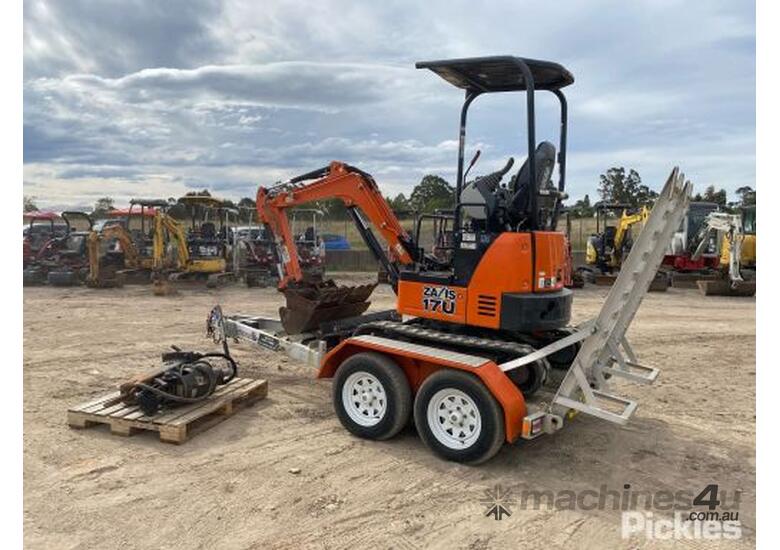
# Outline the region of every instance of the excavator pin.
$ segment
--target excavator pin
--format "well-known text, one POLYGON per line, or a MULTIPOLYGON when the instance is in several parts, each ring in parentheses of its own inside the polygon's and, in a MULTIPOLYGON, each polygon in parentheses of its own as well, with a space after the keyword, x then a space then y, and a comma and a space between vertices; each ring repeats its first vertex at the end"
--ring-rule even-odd
POLYGON ((298 334, 316 330, 324 322, 343 319, 360 315, 370 306, 368 299, 377 284, 369 284, 354 286, 338 286, 332 279, 320 283, 308 282, 288 287, 283 290, 286 300, 286 306, 281 307, 279 311, 281 323, 287 334, 298 334))

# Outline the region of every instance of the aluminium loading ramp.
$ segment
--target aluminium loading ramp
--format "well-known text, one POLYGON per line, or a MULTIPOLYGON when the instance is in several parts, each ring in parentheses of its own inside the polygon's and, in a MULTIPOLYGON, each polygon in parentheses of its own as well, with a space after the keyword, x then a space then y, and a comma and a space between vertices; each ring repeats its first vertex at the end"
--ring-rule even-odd
POLYGON ((692 186, 676 166, 668 179, 628 256, 597 317, 578 326, 575 333, 526 356, 501 364, 500 368, 505 372, 534 361, 581 341, 580 350, 546 409, 549 414, 562 418, 571 409, 622 425, 629 420, 637 406, 636 402, 604 391, 608 377, 614 376, 645 384, 652 384, 658 376, 658 369, 640 365, 626 337, 626 333, 663 259, 665 249, 682 220, 689 204, 692 186))

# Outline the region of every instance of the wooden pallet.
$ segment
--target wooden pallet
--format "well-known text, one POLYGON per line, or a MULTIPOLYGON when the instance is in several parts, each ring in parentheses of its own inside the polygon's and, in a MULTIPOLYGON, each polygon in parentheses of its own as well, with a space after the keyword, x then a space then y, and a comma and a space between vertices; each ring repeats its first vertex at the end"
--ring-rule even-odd
POLYGON ((140 430, 157 431, 161 441, 178 444, 185 442, 189 437, 218 423, 234 413, 240 406, 247 406, 266 397, 268 389, 268 381, 242 378, 236 378, 226 385, 219 387, 212 396, 202 402, 164 410, 151 417, 145 416, 137 405, 126 405, 120 399, 118 390, 94 400, 69 409, 67 414, 68 426, 80 429, 106 423, 113 434, 129 436, 140 430))

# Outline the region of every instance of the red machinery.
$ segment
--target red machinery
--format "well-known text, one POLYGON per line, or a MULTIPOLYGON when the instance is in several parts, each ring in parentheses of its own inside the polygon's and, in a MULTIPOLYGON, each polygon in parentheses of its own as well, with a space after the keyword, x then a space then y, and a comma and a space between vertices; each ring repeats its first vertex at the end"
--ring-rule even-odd
POLYGON ((89 215, 82 212, 67 211, 62 213, 60 217, 65 221, 66 226, 64 234, 60 236, 56 235, 46 241, 29 260, 25 269, 23 277, 24 284, 39 284, 45 282, 58 286, 66 286, 78 284, 84 280, 88 271, 89 261, 87 247, 87 239, 92 229, 93 223, 89 215), (76 220, 82 220, 85 228, 80 231, 75 228, 76 220))
POLYGON ((40 249, 44 247, 49 240, 55 237, 61 237, 67 233, 67 223, 63 221, 59 215, 53 212, 46 212, 40 211, 36 212, 25 213, 24 217, 28 218, 29 222, 23 231, 23 264, 25 268, 34 260, 36 255, 40 249))

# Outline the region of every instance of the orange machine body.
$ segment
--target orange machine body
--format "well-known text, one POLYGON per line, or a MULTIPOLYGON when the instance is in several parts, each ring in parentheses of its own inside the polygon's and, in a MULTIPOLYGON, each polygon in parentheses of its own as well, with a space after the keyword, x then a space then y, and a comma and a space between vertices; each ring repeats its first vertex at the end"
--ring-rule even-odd
POLYGON ((397 309, 400 314, 494 329, 500 328, 503 295, 507 293, 518 294, 547 293, 560 291, 564 286, 567 261, 564 233, 536 231, 532 232, 507 232, 499 235, 481 257, 467 285, 443 284, 432 281, 404 280, 403 275, 398 285, 397 309))

